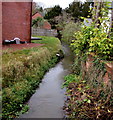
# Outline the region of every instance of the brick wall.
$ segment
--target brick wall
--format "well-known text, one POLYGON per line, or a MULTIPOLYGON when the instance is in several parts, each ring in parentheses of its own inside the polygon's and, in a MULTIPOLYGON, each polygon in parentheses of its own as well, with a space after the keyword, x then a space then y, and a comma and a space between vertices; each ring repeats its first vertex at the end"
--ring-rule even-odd
POLYGON ((0 47, 1 49, 2 39, 2 2, 0 2, 0 47))
POLYGON ((6 39, 10 40, 16 38, 14 37, 18 37, 23 41, 25 41, 30 42, 31 32, 31 4, 33 3, 29 2, 3 2, 2 5, 2 40, 6 40, 6 39))

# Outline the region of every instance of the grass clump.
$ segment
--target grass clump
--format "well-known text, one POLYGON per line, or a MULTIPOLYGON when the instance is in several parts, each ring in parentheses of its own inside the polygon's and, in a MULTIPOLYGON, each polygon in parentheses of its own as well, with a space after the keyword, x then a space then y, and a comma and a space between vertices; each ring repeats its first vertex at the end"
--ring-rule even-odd
POLYGON ((29 49, 20 50, 13 52, 8 53, 10 52, 3 51, 2 74, 3 79, 2 82, 3 87, 2 94, 2 117, 5 119, 9 119, 17 117, 19 114, 19 110, 22 113, 28 109, 28 106, 24 105, 25 102, 29 100, 30 96, 34 93, 35 90, 38 86, 45 72, 51 67, 55 65, 56 62, 57 64, 58 59, 56 55, 61 49, 61 45, 59 40, 57 38, 51 37, 43 37, 42 41, 33 41, 36 43, 40 43, 44 44, 43 47, 37 47, 29 49))

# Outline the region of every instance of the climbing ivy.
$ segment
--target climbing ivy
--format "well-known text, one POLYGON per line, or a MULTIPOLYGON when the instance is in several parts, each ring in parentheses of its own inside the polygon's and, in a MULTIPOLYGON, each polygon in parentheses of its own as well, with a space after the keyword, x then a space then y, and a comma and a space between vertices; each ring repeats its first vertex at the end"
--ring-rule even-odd
MULTIPOLYGON (((99 27, 95 27, 95 22, 94 20, 90 26, 85 26, 84 23, 81 29, 81 31, 76 32, 74 35, 75 39, 71 41, 73 42, 72 43, 71 45, 74 49, 74 51, 76 55, 82 54, 86 53, 84 54, 90 54, 91 52, 96 53, 94 54, 104 59, 111 60, 113 59, 113 37, 109 37, 108 33, 109 29, 107 22, 110 20, 107 18, 107 14, 105 14, 109 12, 106 9, 102 8, 101 11, 101 15, 103 15, 103 17, 100 17, 98 18, 100 22, 100 26, 99 27)), ((82 17, 82 19, 86 19, 84 18, 82 17)))
POLYGON ((107 21, 106 17, 107 13, 107 9, 106 8, 102 8, 101 13, 104 17, 99 17, 100 25, 95 25, 95 21, 89 26, 87 26, 83 25, 81 31, 76 32, 74 36, 75 38, 72 42, 71 47, 76 55, 75 60, 75 62, 72 67, 73 73, 65 77, 65 81, 64 86, 68 87, 67 88, 67 100, 64 108, 66 112, 67 118, 75 118, 78 120, 112 120, 113 118, 113 89, 113 84, 112 80, 111 75, 108 75, 109 79, 110 80, 106 83, 105 79, 105 74, 107 73, 105 65, 105 61, 102 59, 113 60, 113 39, 108 33, 109 30, 105 21, 106 20, 107 21))

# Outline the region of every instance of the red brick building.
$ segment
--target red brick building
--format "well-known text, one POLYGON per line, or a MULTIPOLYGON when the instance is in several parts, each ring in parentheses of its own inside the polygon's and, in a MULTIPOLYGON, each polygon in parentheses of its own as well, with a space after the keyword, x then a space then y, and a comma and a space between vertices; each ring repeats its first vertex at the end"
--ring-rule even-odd
MULTIPOLYGON (((40 28, 45 29, 51 29, 51 25, 48 21, 44 21, 44 23, 42 27, 40 28)), ((39 13, 38 12, 32 16, 32 19, 35 19, 39 17, 43 18, 43 16, 39 13)))
POLYGON ((0 2, 0 50, 2 46, 1 47, 2 43, 2 2, 0 2))
POLYGON ((15 38, 16 37, 20 38, 21 41, 25 41, 30 42, 31 40, 31 26, 32 10, 32 2, 2 2, 2 41, 5 40, 11 40, 15 38))

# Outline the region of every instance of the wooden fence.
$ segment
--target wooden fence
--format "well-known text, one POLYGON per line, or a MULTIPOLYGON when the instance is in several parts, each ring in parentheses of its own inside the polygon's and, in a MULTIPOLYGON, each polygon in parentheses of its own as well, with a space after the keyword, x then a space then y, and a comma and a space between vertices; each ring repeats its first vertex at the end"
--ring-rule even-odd
POLYGON ((45 36, 57 36, 57 30, 49 29, 51 30, 37 28, 32 28, 32 35, 45 36))

